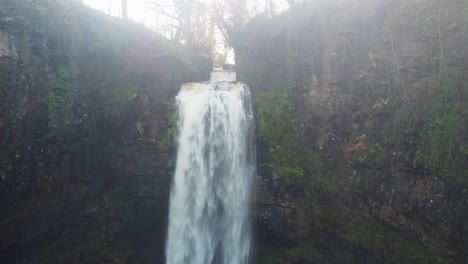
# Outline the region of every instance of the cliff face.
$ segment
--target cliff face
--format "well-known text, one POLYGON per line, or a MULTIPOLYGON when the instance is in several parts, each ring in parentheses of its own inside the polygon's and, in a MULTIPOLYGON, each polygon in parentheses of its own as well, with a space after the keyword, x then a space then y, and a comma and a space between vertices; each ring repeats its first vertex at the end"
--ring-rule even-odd
POLYGON ((260 17, 254 19, 230 40, 235 47, 240 79, 251 86, 257 101, 258 145, 257 218, 260 253, 259 259, 267 263, 387 263, 466 263, 467 234, 467 128, 468 64, 466 12, 466 1, 352 1, 342 2, 324 4, 304 3, 274 18, 260 17))
POLYGON ((163 259, 168 200, 173 163, 172 135, 175 118, 173 98, 182 82, 207 80, 212 67, 209 59, 191 54, 140 26, 129 24, 88 9, 73 1, 7 1, 0 5, 0 191, 1 198, 0 249, 0 263, 101 263, 114 262, 155 263, 163 259))

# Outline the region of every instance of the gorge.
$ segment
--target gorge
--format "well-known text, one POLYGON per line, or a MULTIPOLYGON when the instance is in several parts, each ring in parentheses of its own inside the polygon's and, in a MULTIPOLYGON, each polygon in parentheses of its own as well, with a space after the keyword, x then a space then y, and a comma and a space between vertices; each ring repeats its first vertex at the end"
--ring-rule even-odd
POLYGON ((237 20, 225 43, 235 50, 237 80, 222 81, 216 73, 209 83, 212 68, 222 66, 208 53, 166 38, 144 27, 88 8, 73 0, 2 0, 0 10, 0 263, 235 263, 285 264, 290 263, 468 263, 468 144, 468 8, 466 0, 385 0, 293 1, 287 10, 237 20))

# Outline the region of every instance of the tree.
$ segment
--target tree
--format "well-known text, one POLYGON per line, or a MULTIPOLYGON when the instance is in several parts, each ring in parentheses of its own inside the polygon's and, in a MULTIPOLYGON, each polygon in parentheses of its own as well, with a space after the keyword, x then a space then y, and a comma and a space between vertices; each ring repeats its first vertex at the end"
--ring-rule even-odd
POLYGON ((236 31, 243 27, 251 17, 261 14, 265 14, 272 17, 281 7, 286 5, 285 0, 151 0, 152 7, 157 13, 157 31, 163 35, 174 41, 188 46, 191 50, 208 54, 213 54, 216 41, 231 39, 234 37, 236 31), (164 21, 160 25, 159 21, 164 21))
POLYGON ((161 4, 160 1, 153 1, 152 4, 158 15, 163 15, 166 21, 164 27, 157 28, 162 34, 176 42, 186 45, 193 51, 205 54, 209 54, 212 52, 214 45, 214 25, 212 22, 210 7, 207 3, 197 0, 171 0, 169 4, 161 4))
POLYGON ((220 31, 225 38, 229 38, 233 34, 235 30, 241 27, 246 22, 248 15, 247 0, 213 0, 215 20, 220 31))

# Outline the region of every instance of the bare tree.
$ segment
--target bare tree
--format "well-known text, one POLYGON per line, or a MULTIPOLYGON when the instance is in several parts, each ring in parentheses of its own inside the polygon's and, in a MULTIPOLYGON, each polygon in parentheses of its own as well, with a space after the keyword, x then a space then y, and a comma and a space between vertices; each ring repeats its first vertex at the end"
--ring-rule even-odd
POLYGON ((157 30, 165 36, 176 42, 184 44, 194 50, 206 53, 210 50, 213 51, 216 40, 225 39, 231 39, 237 30, 238 30, 253 16, 260 14, 266 14, 269 16, 276 14, 278 7, 287 0, 186 0, 149 0, 151 4, 151 8, 157 12, 157 18, 158 23, 157 30), (215 28, 218 28, 222 36, 215 36, 215 28), (158 21, 162 21, 161 25, 158 21))
POLYGON ((245 23, 247 19, 248 15, 247 4, 247 0, 213 0, 215 20, 222 34, 227 38, 232 35, 235 29, 237 29, 245 23))
POLYGON ((158 14, 164 16, 166 21, 163 35, 169 36, 169 38, 175 41, 186 45, 192 50, 203 53, 209 53, 212 51, 214 44, 214 33, 212 19, 209 5, 201 1, 195 0, 172 0, 167 4, 161 4, 160 1, 152 1, 152 6, 158 14))

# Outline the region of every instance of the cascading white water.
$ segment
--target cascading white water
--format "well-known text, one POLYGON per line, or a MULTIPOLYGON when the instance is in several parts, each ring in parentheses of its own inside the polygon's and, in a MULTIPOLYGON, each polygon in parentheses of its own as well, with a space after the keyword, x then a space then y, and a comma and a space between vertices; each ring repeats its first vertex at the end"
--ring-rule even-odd
POLYGON ((255 168, 255 153, 253 135, 253 117, 248 86, 238 82, 185 83, 176 98, 179 112, 178 129, 178 146, 175 176, 171 192, 168 234, 166 246, 166 264, 241 264, 249 262, 251 238, 250 236, 249 205, 255 168))

